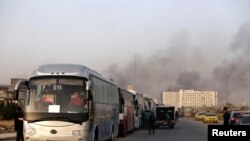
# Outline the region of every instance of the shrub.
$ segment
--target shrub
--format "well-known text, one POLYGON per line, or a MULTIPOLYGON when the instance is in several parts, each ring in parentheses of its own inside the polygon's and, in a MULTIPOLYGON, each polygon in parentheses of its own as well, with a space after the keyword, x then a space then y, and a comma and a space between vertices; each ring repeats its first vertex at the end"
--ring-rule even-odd
POLYGON ((5 106, 4 106, 2 115, 3 119, 7 120, 15 118, 14 117, 16 108, 16 104, 14 102, 8 101, 7 102, 5 106))
POLYGON ((0 118, 3 117, 4 113, 3 115, 4 107, 4 101, 0 101, 0 118))

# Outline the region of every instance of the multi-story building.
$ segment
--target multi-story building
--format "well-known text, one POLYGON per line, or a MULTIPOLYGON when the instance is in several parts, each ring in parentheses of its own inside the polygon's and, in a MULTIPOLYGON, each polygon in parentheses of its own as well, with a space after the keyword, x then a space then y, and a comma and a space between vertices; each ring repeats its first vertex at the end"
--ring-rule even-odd
MULTIPOLYGON (((16 84, 19 80, 24 80, 20 78, 11 78, 11 85, 0 85, 0 100, 13 100, 14 98, 14 88, 16 84)), ((23 88, 19 91, 23 92, 22 94, 21 92, 20 99, 22 99, 24 98, 24 94, 25 88, 23 88)))
POLYGON ((13 99, 13 95, 11 90, 11 86, 9 85, 0 85, 0 100, 9 99, 13 99))
POLYGON ((168 105, 172 105, 179 108, 186 107, 194 108, 205 107, 216 107, 217 105, 217 97, 218 93, 215 91, 204 91, 186 90, 181 90, 178 92, 163 92, 162 101, 163 99, 163 104, 168 105))

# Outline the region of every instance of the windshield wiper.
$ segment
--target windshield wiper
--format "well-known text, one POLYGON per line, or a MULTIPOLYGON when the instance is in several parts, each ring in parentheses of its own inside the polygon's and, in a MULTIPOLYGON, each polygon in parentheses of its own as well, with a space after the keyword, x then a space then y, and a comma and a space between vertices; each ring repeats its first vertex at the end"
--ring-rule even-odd
POLYGON ((66 121, 76 123, 80 123, 80 121, 76 121, 71 119, 72 118, 66 117, 43 117, 45 118, 40 118, 33 120, 29 120, 28 122, 30 123, 42 121, 50 121, 54 120, 59 121, 66 121))

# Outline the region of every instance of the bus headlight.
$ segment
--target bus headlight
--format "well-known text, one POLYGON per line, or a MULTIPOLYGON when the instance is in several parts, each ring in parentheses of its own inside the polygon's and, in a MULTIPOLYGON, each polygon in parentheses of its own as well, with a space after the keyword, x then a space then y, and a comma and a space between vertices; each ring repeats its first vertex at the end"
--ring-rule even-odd
POLYGON ((85 136, 87 133, 87 131, 85 130, 73 130, 72 133, 73 136, 85 136))
POLYGON ((31 136, 35 134, 36 132, 37 131, 33 128, 29 126, 26 126, 25 130, 25 134, 31 135, 31 136))

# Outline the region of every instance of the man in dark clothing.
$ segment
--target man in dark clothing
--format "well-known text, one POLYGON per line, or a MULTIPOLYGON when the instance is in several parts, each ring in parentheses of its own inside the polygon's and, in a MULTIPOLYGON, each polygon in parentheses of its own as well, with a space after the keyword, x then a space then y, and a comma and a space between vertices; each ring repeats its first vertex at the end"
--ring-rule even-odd
POLYGON ((16 141, 24 141, 23 130, 23 115, 22 110, 20 106, 18 106, 16 110, 15 116, 14 119, 15 129, 17 133, 16 137, 16 141))
POLYGON ((227 107, 224 107, 224 112, 223 117, 224 121, 223 125, 229 125, 230 116, 230 112, 229 114, 227 107))
POLYGON ((178 121, 179 116, 179 112, 177 110, 175 113, 175 120, 178 121))
POLYGON ((143 119, 144 119, 143 123, 143 127, 144 129, 148 129, 149 125, 149 117, 151 113, 149 110, 147 110, 143 112, 143 119))
POLYGON ((151 133, 151 129, 154 135, 155 127, 155 117, 153 113, 154 112, 150 112, 149 119, 148 117, 148 122, 149 136, 151 133))

